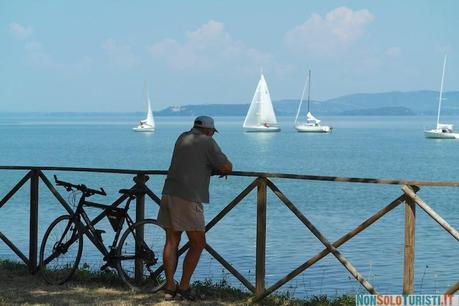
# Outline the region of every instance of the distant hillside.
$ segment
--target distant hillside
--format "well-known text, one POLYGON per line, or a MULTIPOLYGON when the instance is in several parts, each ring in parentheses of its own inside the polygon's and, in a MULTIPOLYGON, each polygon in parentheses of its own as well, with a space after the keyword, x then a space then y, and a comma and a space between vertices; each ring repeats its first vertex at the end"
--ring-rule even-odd
POLYGON ((204 114, 212 116, 242 116, 246 114, 248 110, 249 104, 206 104, 202 105, 195 105, 173 106, 167 108, 158 112, 155 112, 155 115, 162 116, 194 116, 200 114, 204 114))
POLYGON ((344 111, 340 113, 339 114, 339 115, 348 116, 414 116, 415 114, 411 109, 404 107, 380 107, 382 108, 361 109, 344 111))
MULTIPOLYGON (((436 114, 438 105, 438 97, 439 93, 435 91, 417 91, 413 92, 395 92, 368 94, 358 94, 343 96, 325 101, 321 104, 321 108, 325 113, 327 108, 335 114, 340 112, 344 112, 359 109, 367 109, 391 107, 401 107, 409 109, 415 114, 420 115, 432 115, 436 114)), ((442 108, 442 113, 450 115, 459 114, 459 92, 448 92, 443 95, 445 99, 442 108)))
MULTIPOLYGON (((438 92, 432 91, 417 91, 413 92, 396 92, 348 95, 323 101, 311 101, 310 108, 314 114, 321 115, 388 115, 392 116, 397 115, 435 115, 437 111, 438 101, 438 92)), ((245 116, 248 110, 249 104, 209 104, 207 105, 195 105, 173 106, 154 113, 155 115, 162 116, 194 116, 200 114, 205 114, 213 116, 245 116)), ((442 113, 445 115, 459 115, 459 91, 447 92, 443 94, 445 100, 442 107, 442 113)), ((277 115, 282 116, 295 116, 299 102, 299 100, 288 100, 272 101, 277 115)), ((303 103, 302 112, 306 112, 306 103, 303 103)))

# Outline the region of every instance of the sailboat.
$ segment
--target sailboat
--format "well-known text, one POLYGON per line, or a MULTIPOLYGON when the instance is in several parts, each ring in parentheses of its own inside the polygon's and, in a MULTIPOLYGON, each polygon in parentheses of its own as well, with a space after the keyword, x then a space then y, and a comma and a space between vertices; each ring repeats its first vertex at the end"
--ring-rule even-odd
POLYGON ((321 120, 314 117, 310 111, 310 90, 311 70, 308 71, 308 76, 305 83, 296 116, 294 124, 295 124, 295 129, 299 132, 322 133, 328 133, 332 131, 332 127, 328 126, 324 126, 320 125, 321 120), (298 118, 300 113, 301 108, 305 92, 306 86, 308 87, 308 92, 307 109, 308 111, 306 115, 306 123, 298 122, 298 118))
POLYGON ((427 130, 423 131, 426 138, 447 139, 459 139, 459 133, 455 133, 453 124, 448 124, 440 123, 440 115, 441 105, 443 98, 442 99, 444 81, 445 69, 447 60, 447 56, 445 55, 444 59, 442 76, 439 97, 439 102, 437 116, 437 123, 435 129, 427 130))
POLYGON ((155 131, 155 124, 153 116, 149 94, 146 84, 145 85, 147 104, 147 115, 146 119, 140 121, 140 123, 137 127, 133 128, 134 131, 139 132, 151 132, 155 131))
POLYGON ((279 132, 280 130, 274 111, 267 84, 263 74, 262 73, 259 81, 243 125, 244 130, 247 132, 279 132))

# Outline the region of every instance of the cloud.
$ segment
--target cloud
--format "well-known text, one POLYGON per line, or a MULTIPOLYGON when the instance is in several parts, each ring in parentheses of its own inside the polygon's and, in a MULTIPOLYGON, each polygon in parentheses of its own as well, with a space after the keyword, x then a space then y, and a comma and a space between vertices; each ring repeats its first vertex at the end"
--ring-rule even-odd
POLYGON ((385 52, 384 52, 386 56, 391 57, 393 58, 398 57, 401 55, 401 48, 397 47, 391 47, 387 49, 386 48, 385 52))
POLYGON ((75 71, 79 73, 90 71, 91 67, 94 65, 94 61, 91 57, 85 56, 79 59, 71 65, 71 69, 72 67, 74 72, 75 71))
POLYGON ((186 40, 182 43, 172 39, 168 39, 155 43, 148 47, 148 51, 154 60, 159 61, 164 61, 170 66, 177 70, 197 70, 206 71, 220 69, 223 67, 232 68, 238 67, 242 69, 247 67, 256 65, 258 67, 264 63, 268 63, 272 59, 270 55, 246 46, 241 42, 234 39, 225 31, 223 23, 211 20, 194 31, 190 31, 186 33, 186 40))
POLYGON ((47 52, 42 43, 34 40, 32 40, 32 32, 33 32, 31 27, 27 27, 17 23, 11 23, 9 26, 9 32, 15 39, 23 41, 22 43, 27 56, 31 63, 35 66, 41 68, 50 68, 54 69, 60 66, 48 52, 47 52))
POLYGON ((32 28, 30 27, 26 27, 20 24, 16 23, 10 23, 9 27, 9 31, 12 36, 16 39, 20 40, 24 40, 28 38, 32 33, 32 28))
POLYGON ((350 47, 362 34, 366 25, 373 20, 373 15, 366 9, 355 11, 346 7, 339 7, 327 13, 323 18, 318 14, 314 14, 302 24, 294 27, 286 33, 285 38, 287 45, 293 50, 297 50, 317 55, 329 55, 344 48, 350 47))
POLYGON ((24 45, 24 49, 25 49, 30 60, 34 65, 40 68, 49 68, 54 69, 62 67, 46 50, 40 42, 34 41, 27 41, 24 45))
POLYGON ((64 63, 57 60, 47 49, 44 44, 33 39, 32 34, 33 32, 31 27, 26 27, 17 23, 11 23, 9 26, 9 32, 14 38, 21 41, 19 44, 23 46, 25 52, 24 54, 29 62, 34 66, 41 69, 48 69, 57 70, 59 69, 74 72, 81 72, 88 71, 91 67, 93 63, 92 59, 88 57, 77 59, 72 63, 64 63))
POLYGON ((444 54, 449 54, 454 53, 453 50, 452 46, 448 45, 438 45, 436 46, 435 46, 434 50, 442 56, 446 55, 444 54))
POLYGON ((104 50, 111 62, 115 65, 120 68, 125 68, 123 69, 131 68, 137 66, 140 62, 139 58, 134 54, 130 46, 117 43, 114 39, 107 39, 102 45, 102 49, 104 50))
POLYGON ((24 48, 28 51, 39 51, 43 50, 43 47, 41 43, 36 41, 29 41, 24 44, 24 48))

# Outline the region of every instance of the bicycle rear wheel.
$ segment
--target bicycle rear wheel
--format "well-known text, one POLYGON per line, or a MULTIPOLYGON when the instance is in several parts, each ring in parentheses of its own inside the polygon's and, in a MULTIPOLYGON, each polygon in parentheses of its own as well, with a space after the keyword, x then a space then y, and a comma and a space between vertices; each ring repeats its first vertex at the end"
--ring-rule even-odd
POLYGON ((165 231, 158 225, 157 220, 149 219, 138 222, 126 230, 121 238, 117 248, 117 266, 118 272, 122 280, 133 290, 140 291, 155 292, 163 288, 166 283, 162 259, 162 252, 165 241, 165 231), (138 263, 137 269, 138 273, 138 277, 135 276, 136 268, 136 260, 138 263), (143 230, 143 239, 142 236, 142 228, 143 230))
POLYGON ((53 221, 46 231, 40 248, 39 267, 40 272, 44 279, 50 284, 62 284, 68 280, 74 273, 78 266, 81 257, 83 246, 83 240, 76 225, 71 219, 69 215, 63 215, 53 221))

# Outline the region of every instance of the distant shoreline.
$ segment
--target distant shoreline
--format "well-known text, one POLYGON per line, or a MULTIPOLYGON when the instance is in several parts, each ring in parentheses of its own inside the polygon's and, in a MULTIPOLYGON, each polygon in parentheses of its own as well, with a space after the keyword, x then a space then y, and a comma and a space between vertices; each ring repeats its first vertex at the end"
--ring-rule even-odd
MULTIPOLYGON (((311 100, 310 109, 313 114, 319 116, 432 116, 437 114, 438 100, 439 93, 435 91, 415 91, 411 92, 393 92, 366 94, 356 94, 343 96, 323 101, 311 100)), ((194 116, 202 114, 213 116, 245 116, 249 107, 249 103, 221 104, 194 104, 170 106, 158 110, 153 99, 152 104, 154 116, 194 116)), ((144 101, 135 101, 135 107, 140 111, 118 112, 93 112, 89 111, 77 112, 62 111, 52 112, 41 111, 37 112, 5 111, 0 110, 0 116, 16 115, 37 116, 112 116, 144 116, 146 111, 142 110, 144 101)), ((284 99, 273 101, 274 110, 277 116, 295 116, 298 111, 299 99, 284 99)), ((459 91, 450 91, 443 94, 445 100, 442 105, 441 116, 459 115, 459 91)), ((307 108, 304 102, 300 114, 306 114, 307 108)), ((133 106, 133 101, 129 101, 129 105, 133 106)))

